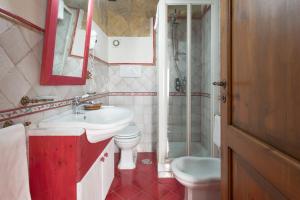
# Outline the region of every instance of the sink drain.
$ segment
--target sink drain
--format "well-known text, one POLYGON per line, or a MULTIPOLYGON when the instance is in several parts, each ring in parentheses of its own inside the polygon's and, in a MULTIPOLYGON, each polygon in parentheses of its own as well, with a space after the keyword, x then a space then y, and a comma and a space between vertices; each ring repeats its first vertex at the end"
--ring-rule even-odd
POLYGON ((153 162, 149 159, 143 159, 142 162, 142 164, 147 165, 151 165, 152 163, 153 162))

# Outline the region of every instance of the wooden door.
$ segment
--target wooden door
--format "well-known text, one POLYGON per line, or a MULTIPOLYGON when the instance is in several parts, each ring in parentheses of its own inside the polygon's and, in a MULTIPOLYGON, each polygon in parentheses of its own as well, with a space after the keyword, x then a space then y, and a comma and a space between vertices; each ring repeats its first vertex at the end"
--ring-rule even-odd
POLYGON ((222 92, 228 98, 222 105, 222 199, 255 199, 259 200, 268 199, 300 199, 300 0, 221 0, 221 41, 222 79, 228 83, 222 92))

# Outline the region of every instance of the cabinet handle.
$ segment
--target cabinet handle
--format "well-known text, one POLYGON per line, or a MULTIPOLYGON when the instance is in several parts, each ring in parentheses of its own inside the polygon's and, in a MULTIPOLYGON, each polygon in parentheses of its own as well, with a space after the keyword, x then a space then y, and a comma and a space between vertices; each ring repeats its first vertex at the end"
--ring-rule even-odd
POLYGON ((107 157, 108 157, 108 153, 105 153, 104 156, 107 157))
POLYGON ((102 162, 106 161, 105 160, 105 158, 103 157, 99 160, 102 162))

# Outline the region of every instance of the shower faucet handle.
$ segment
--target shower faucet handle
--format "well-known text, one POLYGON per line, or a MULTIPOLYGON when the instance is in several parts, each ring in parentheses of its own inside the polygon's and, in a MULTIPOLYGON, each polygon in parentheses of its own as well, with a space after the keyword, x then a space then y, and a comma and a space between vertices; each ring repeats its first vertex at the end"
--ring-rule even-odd
POLYGON ((226 81, 218 81, 211 83, 215 86, 217 86, 221 87, 226 88, 226 81))

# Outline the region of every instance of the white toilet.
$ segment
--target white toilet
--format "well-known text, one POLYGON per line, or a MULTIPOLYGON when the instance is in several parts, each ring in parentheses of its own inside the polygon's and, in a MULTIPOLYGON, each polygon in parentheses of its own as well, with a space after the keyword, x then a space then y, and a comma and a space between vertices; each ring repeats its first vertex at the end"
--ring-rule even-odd
POLYGON ((184 185, 186 189, 185 192, 185 200, 221 200, 220 193, 220 180, 221 176, 220 163, 220 159, 216 158, 204 157, 198 157, 186 156, 188 157, 183 157, 175 159, 174 160, 171 165, 173 173, 175 177, 180 183, 184 185))
POLYGON ((120 148, 121 152, 120 160, 118 166, 119 169, 134 169, 136 166, 136 159, 137 155, 135 149, 135 147, 139 144, 141 137, 141 132, 138 128, 134 123, 131 123, 131 124, 117 133, 114 137, 115 144, 120 148))

